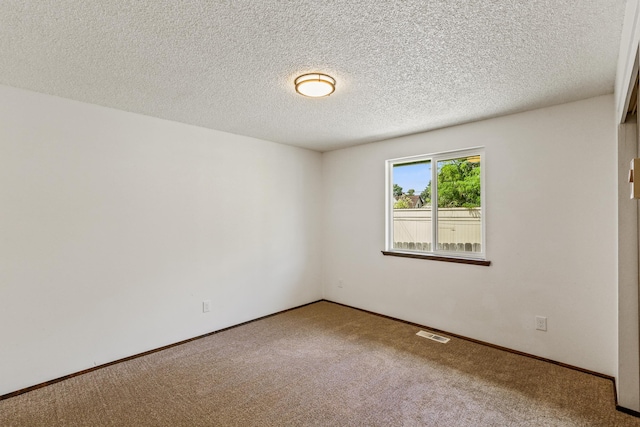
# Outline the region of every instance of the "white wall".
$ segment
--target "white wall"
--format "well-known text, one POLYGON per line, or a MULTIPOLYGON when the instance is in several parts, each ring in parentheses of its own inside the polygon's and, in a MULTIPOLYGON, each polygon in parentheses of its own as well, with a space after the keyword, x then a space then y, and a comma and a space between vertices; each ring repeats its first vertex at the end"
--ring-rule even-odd
MULTIPOLYGON (((618 315, 619 355, 617 386, 619 405, 640 412, 640 369, 639 356, 640 347, 638 323, 638 246, 637 201, 629 200, 629 187, 626 181, 630 160, 637 155, 637 127, 628 123, 620 126, 618 134, 619 180, 618 232, 619 238, 618 263, 618 277, 619 299, 618 315)), ((636 0, 627 0, 624 25, 622 31, 615 88, 616 112, 616 123, 625 123, 633 86, 637 80, 638 66, 638 46, 640 38, 640 3, 636 0)))
POLYGON ((614 376, 617 371, 617 212, 617 152, 614 96, 608 95, 587 100, 326 153, 323 158, 324 238, 323 273, 325 298, 614 376), (386 159, 464 148, 485 145, 486 188, 487 256, 493 265, 487 267, 383 256, 380 252, 384 247, 384 163, 386 159), (534 315, 548 316, 548 332, 535 331, 534 315), (337 287, 338 279, 344 279, 344 288, 337 287), (366 215, 361 214, 363 205, 369 208, 366 215))
POLYGON ((0 395, 54 378, 321 298, 330 299, 615 376, 617 358, 616 226, 616 146, 613 95, 327 153, 319 153, 0 86, 0 395), (487 254, 493 266, 484 267, 381 256, 384 243, 384 163, 385 159, 477 146, 486 146, 487 190, 487 254), (549 332, 534 331, 534 315, 549 317, 549 332), (213 313, 200 313, 203 299, 212 299, 213 313), (367 215, 352 207, 369 206, 367 215), (319 281, 323 264, 324 290, 319 281))
POLYGON ((321 295, 320 228, 321 157, 319 153, 0 86, 0 395, 51 379, 319 299, 321 295), (203 315, 201 305, 204 299, 212 299, 213 313, 203 315))
POLYGON ((619 358, 617 383, 618 399, 618 404, 629 409, 640 410, 640 389, 637 384, 640 377, 640 349, 638 339, 640 334, 638 312, 638 204, 637 200, 630 199, 630 187, 628 183, 628 175, 630 167, 630 160, 638 156, 637 118, 633 117, 626 124, 620 125, 618 132, 618 286, 618 340, 619 358))

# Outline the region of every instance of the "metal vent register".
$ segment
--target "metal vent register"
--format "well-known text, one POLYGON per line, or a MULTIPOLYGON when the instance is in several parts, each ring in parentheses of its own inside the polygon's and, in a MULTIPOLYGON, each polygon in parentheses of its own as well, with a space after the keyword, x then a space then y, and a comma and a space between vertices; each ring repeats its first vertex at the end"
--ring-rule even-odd
POLYGON ((446 343, 450 341, 450 338, 448 338, 434 334, 424 331, 419 331, 416 335, 436 341, 442 343, 446 343))

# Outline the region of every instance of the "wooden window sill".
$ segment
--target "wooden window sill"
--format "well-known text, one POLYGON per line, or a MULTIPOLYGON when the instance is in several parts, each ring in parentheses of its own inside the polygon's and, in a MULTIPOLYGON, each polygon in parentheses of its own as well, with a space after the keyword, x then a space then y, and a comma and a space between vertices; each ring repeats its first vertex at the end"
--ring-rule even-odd
POLYGON ((456 263, 476 265, 485 266, 490 266, 491 261, 476 259, 465 258, 455 257, 448 257, 426 254, 413 253, 409 253, 386 251, 381 251, 383 255, 387 256, 391 256, 411 258, 428 260, 450 262, 456 263))

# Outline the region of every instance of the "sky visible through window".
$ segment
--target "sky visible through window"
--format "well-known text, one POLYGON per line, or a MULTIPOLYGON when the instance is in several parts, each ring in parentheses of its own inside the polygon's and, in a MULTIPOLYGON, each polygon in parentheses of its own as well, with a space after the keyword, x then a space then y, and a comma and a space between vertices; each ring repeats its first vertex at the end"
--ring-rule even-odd
POLYGON ((405 193, 410 189, 414 189, 416 194, 419 195, 429 184, 431 180, 431 162, 418 162, 420 163, 415 163, 399 165, 395 165, 393 169, 393 182, 402 188, 405 193))

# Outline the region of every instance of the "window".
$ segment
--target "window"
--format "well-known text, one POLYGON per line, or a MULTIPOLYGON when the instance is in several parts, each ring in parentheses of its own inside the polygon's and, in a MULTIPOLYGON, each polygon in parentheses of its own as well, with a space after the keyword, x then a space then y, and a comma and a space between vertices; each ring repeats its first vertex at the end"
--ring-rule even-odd
POLYGON ((484 150, 480 148, 468 150, 424 155, 391 160, 386 161, 387 177, 387 206, 386 255, 419 255, 423 257, 482 260, 485 256, 484 231, 484 185, 483 172, 484 150))

